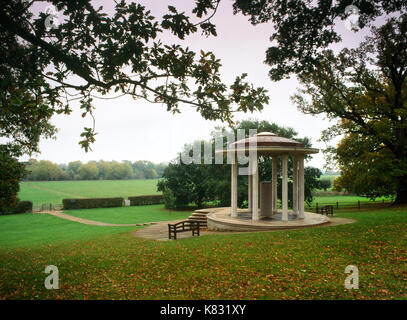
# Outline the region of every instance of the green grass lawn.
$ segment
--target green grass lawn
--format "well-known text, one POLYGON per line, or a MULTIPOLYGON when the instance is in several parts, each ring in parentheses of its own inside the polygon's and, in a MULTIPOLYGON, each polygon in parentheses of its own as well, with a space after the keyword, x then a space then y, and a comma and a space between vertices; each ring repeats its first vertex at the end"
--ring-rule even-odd
POLYGON ((351 195, 327 195, 325 196, 314 196, 313 199, 312 205, 314 206, 316 203, 321 204, 333 204, 337 202, 341 205, 341 203, 348 204, 352 203, 357 204, 358 201, 365 203, 380 203, 384 198, 386 202, 390 200, 383 197, 382 199, 382 197, 375 199, 375 201, 370 200, 369 198, 351 195))
POLYGON ((138 228, 132 227, 101 227, 82 224, 66 220, 46 214, 32 214, 29 213, 25 214, 0 216, 0 250, 23 247, 29 248, 39 245, 52 245, 62 241, 81 240, 88 240, 101 235, 128 232, 138 228))
POLYGON ((149 180, 105 180, 83 181, 55 181, 33 182, 22 182, 20 185, 19 199, 24 200, 28 200, 32 201, 34 205, 40 205, 44 203, 51 203, 55 205, 62 204, 62 199, 67 198, 90 198, 113 197, 124 197, 142 195, 147 195, 158 194, 157 187, 157 179, 149 180))
POLYGON ((147 222, 151 222, 171 220, 185 219, 192 213, 188 211, 170 211, 164 208, 164 205, 151 205, 147 206, 138 206, 114 208, 92 209, 70 210, 64 211, 64 213, 77 217, 102 222, 120 224, 133 224, 147 222))
MULTIPOLYGON (((28 214, 10 215, 0 216, 0 248, 15 248, 24 246, 28 247, 43 244, 52 244, 64 241, 90 239, 102 235, 119 233, 132 231, 137 229, 137 227, 103 227, 87 225, 66 220, 46 214, 28 214)), ((70 215, 96 221, 109 223, 122 224, 130 224, 182 219, 186 218, 191 214, 188 211, 176 212, 164 209, 163 205, 152 205, 150 206, 126 207, 101 209, 71 210, 64 212, 70 215)))
POLYGON ((139 239, 131 234, 134 229, 87 226, 44 215, 27 214, 12 216, 0 216, 1 235, 0 266, 0 299, 407 299, 407 207, 336 213, 342 217, 357 219, 356 223, 331 227, 308 228, 297 230, 256 233, 228 234, 204 236, 174 241, 154 241, 139 239), (44 286, 46 265, 55 265, 59 268, 60 290, 46 290, 44 286), (347 275, 344 271, 347 265, 356 265, 359 269, 359 290, 346 290, 343 283, 347 275))

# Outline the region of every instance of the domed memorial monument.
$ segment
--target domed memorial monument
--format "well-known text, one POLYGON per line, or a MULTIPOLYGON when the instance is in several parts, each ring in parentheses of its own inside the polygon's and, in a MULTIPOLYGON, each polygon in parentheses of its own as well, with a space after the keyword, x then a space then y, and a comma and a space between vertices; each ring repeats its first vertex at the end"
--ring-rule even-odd
POLYGON ((207 215, 207 222, 209 230, 241 231, 268 230, 307 227, 329 223, 329 219, 324 216, 304 211, 304 155, 319 153, 318 149, 305 147, 302 143, 267 132, 263 132, 248 138, 237 141, 229 145, 227 150, 218 150, 217 153, 224 153, 231 157, 231 208, 219 208, 215 209, 207 215), (259 183, 258 158, 266 155, 272 157, 272 173, 271 182, 266 181, 259 183), (238 177, 248 178, 248 209, 238 209, 237 202, 237 185, 238 177), (293 190, 292 209, 288 210, 288 160, 290 156, 293 164, 293 179, 292 184, 293 190), (282 160, 282 189, 281 210, 277 208, 277 184, 278 160, 280 156, 282 160), (241 158, 248 160, 248 166, 239 168, 238 163, 241 158))

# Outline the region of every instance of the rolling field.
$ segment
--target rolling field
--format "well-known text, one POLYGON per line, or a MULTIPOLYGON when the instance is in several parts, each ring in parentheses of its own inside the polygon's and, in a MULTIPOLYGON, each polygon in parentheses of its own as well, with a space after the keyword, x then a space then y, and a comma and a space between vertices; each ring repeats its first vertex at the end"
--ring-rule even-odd
MULTIPOLYGON (((158 179, 152 179, 150 180, 105 180, 83 181, 55 181, 33 182, 21 182, 20 187, 19 199, 24 200, 29 200, 33 202, 34 206, 38 206, 45 204, 61 205, 64 198, 90 198, 113 197, 122 197, 159 194, 157 190, 157 186, 158 179)), ((347 203, 351 202, 356 205, 358 201, 363 202, 372 202, 369 198, 350 195, 333 195, 329 193, 325 195, 319 191, 319 195, 314 197, 313 206, 317 203, 319 205, 340 203, 347 203)), ((380 202, 383 198, 379 198, 374 202, 380 202)))
POLYGON ((55 181, 33 182, 21 182, 19 196, 20 200, 31 200, 35 207, 44 203, 51 203, 55 205, 62 204, 62 199, 67 198, 91 198, 114 197, 122 197, 159 194, 157 190, 157 179, 149 180, 105 180, 83 181, 55 181))
POLYGON ((351 195, 321 195, 317 196, 314 196, 312 205, 316 205, 314 204, 317 203, 320 205, 330 204, 334 204, 339 201, 339 204, 344 203, 352 203, 357 204, 358 201, 365 203, 369 202, 370 203, 378 203, 382 201, 384 198, 385 202, 390 200, 387 198, 382 197, 378 198, 374 201, 370 200, 369 198, 351 195))

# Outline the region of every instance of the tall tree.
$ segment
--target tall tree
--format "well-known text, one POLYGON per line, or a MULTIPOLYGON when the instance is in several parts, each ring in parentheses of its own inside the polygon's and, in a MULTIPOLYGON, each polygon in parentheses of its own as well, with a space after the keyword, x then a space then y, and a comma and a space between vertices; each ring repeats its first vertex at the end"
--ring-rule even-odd
POLYGON ((201 51, 197 54, 186 47, 162 42, 158 36, 166 30, 181 40, 200 29, 207 35, 216 35, 216 31, 209 19, 220 1, 197 0, 193 13, 196 22, 172 6, 168 6, 168 12, 160 20, 153 17, 148 9, 137 3, 116 2, 114 13, 109 15, 102 7, 94 7, 91 0, 70 1, 66 0, 10 0, 0 2, 0 134, 7 142, 2 150, 12 151, 11 158, 39 151, 38 145, 41 137, 51 138, 57 130, 49 121, 54 114, 71 114, 70 102, 79 99, 83 117, 90 116, 93 126, 85 127, 79 143, 87 152, 95 140, 95 124, 93 99, 112 93, 131 96, 135 99, 144 99, 150 102, 164 104, 169 112, 179 112, 180 103, 192 106, 206 119, 227 121, 231 124, 233 111, 260 111, 268 99, 264 88, 255 88, 244 80, 244 73, 228 86, 221 81, 219 69, 221 65, 213 53, 201 51), (36 4, 48 3, 48 8, 36 16, 36 4))
MULTIPOLYGON (((216 35, 216 30, 210 22, 211 13, 216 10, 218 1, 198 0, 192 14, 196 21, 168 5, 168 12, 159 20, 145 7, 137 3, 116 2, 113 14, 109 14, 100 7, 95 7, 90 0, 69 1, 65 0, 32 1, 22 0, 11 0, 0 3, 1 79, 1 128, 11 128, 7 131, 19 132, 18 138, 23 134, 25 139, 18 139, 20 144, 24 144, 30 151, 36 151, 39 135, 52 135, 54 128, 49 123, 50 117, 56 113, 70 114, 69 102, 73 100, 80 100, 83 116, 90 116, 93 120, 94 98, 116 92, 119 96, 126 95, 165 105, 168 112, 178 112, 181 103, 195 108, 205 119, 220 120, 232 123, 233 111, 259 111, 269 99, 264 88, 255 88, 244 80, 245 74, 236 77, 235 81, 228 86, 222 82, 219 71, 221 64, 212 52, 195 52, 186 47, 167 43, 159 37, 164 31, 169 32, 181 40, 200 29, 207 35, 216 35), (34 17, 35 5, 47 3, 55 6, 55 13, 51 7, 34 17)), ((80 143, 87 151, 95 138, 94 125, 90 128, 85 128, 80 143)))
POLYGON ((18 162, 18 160, 10 155, 10 154, 14 153, 9 150, 3 150, 7 147, 3 146, 0 146, 0 211, 1 212, 7 208, 16 205, 18 200, 17 195, 19 191, 20 187, 18 181, 23 178, 26 173, 24 165, 18 162))
POLYGON ((261 23, 272 22, 274 31, 269 38, 273 45, 267 49, 265 62, 271 67, 269 74, 272 80, 277 81, 288 77, 293 74, 299 74, 311 71, 317 65, 322 57, 321 49, 325 49, 332 44, 340 42, 341 38, 334 26, 338 21, 348 19, 354 12, 349 8, 351 4, 357 13, 356 29, 364 28, 383 14, 400 13, 407 13, 407 2, 403 0, 340 0, 336 1, 328 0, 319 1, 299 0, 261 0, 257 1, 235 0, 233 6, 235 13, 241 13, 249 17, 252 24, 256 25, 261 23))
POLYGON ((83 162, 79 161, 68 162, 68 175, 71 180, 74 180, 78 178, 79 170, 78 172, 80 165, 81 167, 82 163, 83 162))
POLYGON ((29 173, 27 177, 28 180, 43 181, 48 181, 65 180, 67 177, 66 173, 56 164, 55 164, 50 161, 44 160, 39 161, 34 160, 33 162, 31 159, 27 166, 27 170, 29 173))
POLYGON ((336 188, 341 186, 351 191, 373 197, 384 195, 397 195, 395 203, 407 203, 407 36, 407 14, 398 17, 390 19, 381 27, 372 29, 373 36, 369 37, 356 49, 345 49, 336 55, 331 51, 323 51, 319 66, 311 73, 300 76, 303 89, 292 98, 302 112, 313 114, 326 114, 328 118, 337 120, 337 124, 322 133, 326 141, 337 135, 345 134, 337 148, 331 149, 342 173, 335 183, 336 188))
POLYGON ((78 170, 78 179, 83 180, 94 180, 98 178, 98 172, 99 174, 98 168, 94 162, 89 162, 85 164, 83 164, 81 165, 78 170))

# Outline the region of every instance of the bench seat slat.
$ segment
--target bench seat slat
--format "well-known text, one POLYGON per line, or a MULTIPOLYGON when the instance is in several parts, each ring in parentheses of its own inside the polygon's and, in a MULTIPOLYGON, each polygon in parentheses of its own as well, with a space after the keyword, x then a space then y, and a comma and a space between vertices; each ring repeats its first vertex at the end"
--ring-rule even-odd
POLYGON ((176 234, 180 232, 183 232, 192 231, 192 235, 195 236, 196 233, 199 237, 200 235, 200 224, 201 223, 192 221, 186 220, 173 224, 168 224, 169 238, 169 239, 173 239, 176 240, 176 234))

